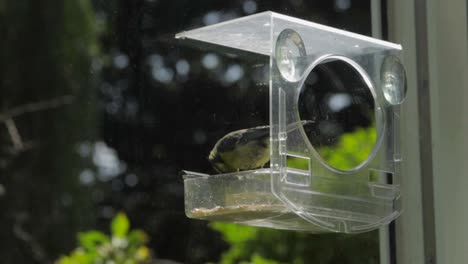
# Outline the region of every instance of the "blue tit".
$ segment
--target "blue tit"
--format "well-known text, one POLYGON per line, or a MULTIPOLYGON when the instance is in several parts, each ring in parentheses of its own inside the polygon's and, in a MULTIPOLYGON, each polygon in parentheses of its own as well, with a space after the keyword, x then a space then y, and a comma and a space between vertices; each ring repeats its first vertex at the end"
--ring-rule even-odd
POLYGON ((270 126, 260 126, 258 127, 238 130, 229 133, 220 139, 215 145, 208 158, 213 167, 217 172, 222 173, 236 172, 242 170, 249 170, 262 167, 270 160, 269 149, 269 138, 270 126))
MULTIPOLYGON (((250 170, 264 167, 266 163, 270 160, 270 126, 261 126, 234 131, 227 134, 223 137, 219 139, 210 153, 208 159, 215 170, 219 173, 227 173, 245 170, 250 170)), ((287 130, 288 132, 294 129, 298 128, 298 123, 294 123, 288 126, 287 130)), ((313 121, 301 121, 302 126, 313 121)))

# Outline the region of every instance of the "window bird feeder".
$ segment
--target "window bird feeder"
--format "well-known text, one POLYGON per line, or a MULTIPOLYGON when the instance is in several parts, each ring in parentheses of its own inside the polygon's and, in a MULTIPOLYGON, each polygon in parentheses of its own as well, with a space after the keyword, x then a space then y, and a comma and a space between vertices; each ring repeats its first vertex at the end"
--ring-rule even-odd
POLYGON ((212 47, 223 47, 233 53, 244 52, 269 57, 269 90, 267 94, 269 102, 269 136, 270 158, 269 167, 210 175, 184 170, 185 200, 186 215, 192 218, 239 223, 249 225, 312 232, 332 232, 359 233, 375 229, 391 222, 401 214, 399 175, 401 160, 399 148, 399 107, 406 95, 406 83, 404 70, 397 56, 402 52, 400 45, 271 12, 265 12, 177 34, 176 38, 212 47), (358 118, 366 120, 366 125, 359 128, 349 129, 358 118), (306 128, 304 119, 313 124, 312 129, 306 128))

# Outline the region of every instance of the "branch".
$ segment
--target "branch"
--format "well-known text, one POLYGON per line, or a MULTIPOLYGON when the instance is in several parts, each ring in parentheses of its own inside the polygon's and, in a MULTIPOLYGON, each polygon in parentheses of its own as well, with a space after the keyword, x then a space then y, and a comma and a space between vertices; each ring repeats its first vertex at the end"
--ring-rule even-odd
POLYGON ((47 258, 45 251, 32 235, 23 229, 23 224, 27 217, 27 215, 25 214, 20 214, 15 217, 16 219, 15 223, 13 227, 13 232, 16 237, 17 238, 27 244, 30 248, 34 259, 39 262, 41 263, 45 263, 47 258))
POLYGON ((8 131, 15 150, 18 151, 20 151, 24 149, 24 145, 21 137, 13 119, 8 119, 4 121, 8 131))
POLYGON ((42 101, 30 103, 14 107, 8 110, 2 114, 0 112, 0 123, 4 122, 6 126, 15 150, 17 152, 23 151, 25 148, 25 146, 13 118, 21 115, 27 113, 35 112, 48 109, 55 108, 65 104, 69 104, 73 100, 73 96, 69 95, 42 101))
POLYGON ((26 113, 36 112, 38 111, 45 110, 58 107, 67 104, 71 103, 74 97, 70 95, 59 97, 53 99, 40 101, 17 106, 12 108, 8 110, 3 113, 0 113, 0 122, 4 122, 8 120, 26 113))

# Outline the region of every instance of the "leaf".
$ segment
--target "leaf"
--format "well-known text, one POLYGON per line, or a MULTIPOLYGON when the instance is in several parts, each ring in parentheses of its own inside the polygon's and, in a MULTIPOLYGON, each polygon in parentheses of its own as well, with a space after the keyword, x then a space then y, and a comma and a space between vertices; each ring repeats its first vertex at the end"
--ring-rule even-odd
POLYGON ((78 234, 79 245, 75 250, 71 252, 69 256, 64 256, 57 260, 54 264, 101 264, 105 263, 126 264, 136 264, 149 263, 153 259, 151 250, 145 245, 149 239, 148 235, 141 230, 129 230, 130 226, 129 220, 123 212, 119 212, 112 220, 110 225, 112 236, 107 235, 97 230, 92 230, 78 234))
POLYGON ((110 240, 108 236, 103 233, 99 231, 93 230, 78 234, 78 239, 80 246, 89 251, 96 251, 97 246, 101 245, 99 244, 109 243, 110 240))
POLYGON ((327 146, 319 148, 318 151, 321 157, 331 165, 342 170, 347 170, 355 168, 359 164, 366 160, 372 151, 376 141, 376 133, 375 126, 371 126, 368 128, 360 128, 350 133, 346 133, 342 135, 336 145, 332 146, 327 146))
POLYGON ((130 225, 129 221, 127 217, 124 213, 120 212, 113 218, 111 225, 112 236, 118 237, 119 238, 123 238, 127 235, 130 225))
POLYGON ((132 230, 128 235, 128 240, 131 247, 134 246, 139 246, 144 244, 148 242, 148 236, 146 233, 141 230, 132 230))
POLYGON ((239 243, 247 241, 255 238, 257 234, 257 229, 253 227, 227 223, 215 222, 210 224, 213 229, 217 231, 222 233, 223 237, 227 242, 232 243, 239 243))
POLYGON ((256 254, 252 256, 252 260, 251 263, 258 264, 279 264, 279 262, 272 260, 267 259, 257 254, 256 254))
POLYGON ((144 261, 149 259, 150 257, 150 250, 148 249, 149 248, 144 246, 137 249, 135 256, 136 260, 140 261, 144 261))
POLYGON ((75 250, 69 255, 71 256, 64 256, 60 258, 60 259, 56 261, 56 264, 90 264, 94 263, 95 257, 93 254, 88 254, 80 250, 75 250))

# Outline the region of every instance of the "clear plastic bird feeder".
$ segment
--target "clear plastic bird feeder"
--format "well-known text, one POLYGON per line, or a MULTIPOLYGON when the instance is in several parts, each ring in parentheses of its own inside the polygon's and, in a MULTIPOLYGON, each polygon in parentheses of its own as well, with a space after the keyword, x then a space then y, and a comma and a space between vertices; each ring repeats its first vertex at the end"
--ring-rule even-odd
POLYGON ((232 53, 245 52, 269 57, 269 91, 266 95, 269 101, 270 147, 270 167, 253 170, 211 175, 184 170, 185 200, 186 214, 192 218, 232 222, 265 227, 313 232, 334 232, 357 233, 375 229, 392 221, 401 213, 399 177, 399 170, 401 159, 399 149, 399 106, 405 97, 406 85, 404 69, 396 56, 401 52, 401 46, 391 43, 271 12, 266 12, 181 33, 175 36, 184 41, 191 40, 207 47, 225 47, 232 53), (367 126, 363 128, 352 128, 356 118, 367 119, 367 126), (301 120, 309 120, 315 124, 309 131, 302 126, 301 120), (353 115, 357 111, 361 117, 353 115))

